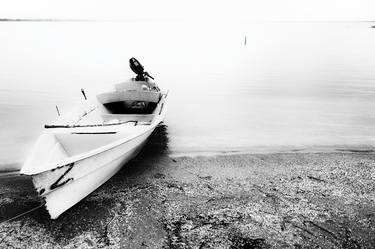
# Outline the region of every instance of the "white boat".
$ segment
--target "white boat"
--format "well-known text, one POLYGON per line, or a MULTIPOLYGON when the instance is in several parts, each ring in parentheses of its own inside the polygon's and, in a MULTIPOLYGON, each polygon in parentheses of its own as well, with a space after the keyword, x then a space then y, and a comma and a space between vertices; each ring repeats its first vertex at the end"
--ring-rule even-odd
POLYGON ((114 91, 97 95, 97 99, 90 102, 86 100, 84 105, 68 115, 62 116, 54 123, 50 125, 45 125, 45 131, 38 139, 34 148, 21 169, 21 173, 32 176, 33 183, 39 195, 44 198, 46 207, 52 219, 56 219, 61 214, 84 198, 118 172, 124 164, 137 155, 158 124, 162 122, 165 114, 165 105, 167 94, 163 92, 149 79, 149 75, 145 72, 139 62, 132 58, 130 62, 133 70, 138 74, 136 78, 120 84, 115 85, 114 91))

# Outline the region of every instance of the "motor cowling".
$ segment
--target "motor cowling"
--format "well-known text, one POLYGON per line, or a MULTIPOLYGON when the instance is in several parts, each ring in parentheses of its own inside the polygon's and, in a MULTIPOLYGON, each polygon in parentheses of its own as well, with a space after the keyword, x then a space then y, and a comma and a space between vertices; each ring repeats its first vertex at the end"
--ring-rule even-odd
POLYGON ((140 63, 138 60, 133 57, 132 57, 129 62, 131 70, 138 75, 143 75, 144 73, 144 68, 140 63))
POLYGON ((144 71, 144 68, 138 60, 133 57, 129 60, 129 64, 132 71, 136 74, 137 74, 136 80, 138 81, 142 81, 146 80, 146 77, 151 77, 149 78, 154 79, 153 77, 148 74, 148 73, 144 71))

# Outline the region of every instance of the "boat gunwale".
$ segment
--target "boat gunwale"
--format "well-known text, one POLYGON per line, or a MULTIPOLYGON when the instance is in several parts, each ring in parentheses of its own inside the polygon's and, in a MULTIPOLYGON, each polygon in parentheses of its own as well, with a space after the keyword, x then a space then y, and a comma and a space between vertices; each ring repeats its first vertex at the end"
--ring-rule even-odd
POLYGON ((137 124, 134 125, 137 125, 139 121, 135 120, 129 120, 127 121, 120 122, 116 123, 102 124, 97 124, 79 125, 46 125, 43 127, 47 129, 60 128, 74 128, 91 127, 100 127, 105 126, 120 125, 133 122, 137 124))

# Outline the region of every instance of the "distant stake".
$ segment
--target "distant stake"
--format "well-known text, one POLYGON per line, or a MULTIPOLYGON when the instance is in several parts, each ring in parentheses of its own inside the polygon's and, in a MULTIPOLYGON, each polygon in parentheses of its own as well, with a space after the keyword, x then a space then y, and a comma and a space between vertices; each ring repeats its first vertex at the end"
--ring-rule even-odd
POLYGON ((58 116, 60 116, 60 112, 58 106, 56 104, 56 108, 58 116))
POLYGON ((82 87, 81 91, 85 99, 86 101, 87 99, 84 89, 82 87))
POLYGON ((244 43, 245 47, 247 43, 247 36, 245 36, 244 43))

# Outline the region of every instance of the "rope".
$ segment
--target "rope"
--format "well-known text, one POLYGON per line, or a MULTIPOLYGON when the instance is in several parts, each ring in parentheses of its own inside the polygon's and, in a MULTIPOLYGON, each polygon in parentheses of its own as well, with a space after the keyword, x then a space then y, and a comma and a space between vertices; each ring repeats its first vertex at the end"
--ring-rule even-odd
POLYGON ((31 209, 25 212, 10 218, 1 222, 0 223, 0 224, 11 221, 30 213, 40 208, 46 204, 44 202, 42 203, 38 206, 31 209))

